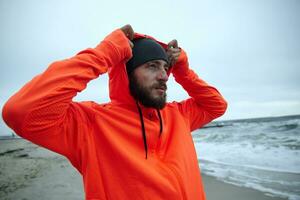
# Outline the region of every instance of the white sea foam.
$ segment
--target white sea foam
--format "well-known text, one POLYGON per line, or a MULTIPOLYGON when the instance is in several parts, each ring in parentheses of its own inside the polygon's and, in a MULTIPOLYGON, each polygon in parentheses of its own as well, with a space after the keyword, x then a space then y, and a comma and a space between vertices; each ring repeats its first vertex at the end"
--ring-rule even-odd
POLYGON ((201 142, 195 144, 198 156, 201 159, 221 164, 225 164, 229 165, 249 167, 259 169, 274 171, 292 173, 300 173, 300 150, 289 150, 283 147, 273 148, 275 147, 266 147, 261 145, 257 145, 249 143, 248 144, 244 143, 238 144, 237 143, 229 144, 228 143, 222 144, 201 142))

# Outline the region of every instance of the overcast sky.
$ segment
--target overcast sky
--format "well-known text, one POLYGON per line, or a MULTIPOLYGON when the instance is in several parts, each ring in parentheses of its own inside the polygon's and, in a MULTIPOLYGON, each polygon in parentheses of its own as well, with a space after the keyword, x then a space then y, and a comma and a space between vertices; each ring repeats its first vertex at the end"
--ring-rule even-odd
MULTIPOLYGON (((0 92, 0 108, 8 98, 36 75, 44 71, 51 62, 69 57, 86 48, 95 46, 108 34, 117 28, 129 23, 136 32, 148 34, 166 43, 174 38, 178 39, 179 44, 188 54, 191 68, 195 70, 200 77, 217 88, 223 95, 229 103, 227 113, 219 119, 231 119, 300 114, 300 2, 296 0, 230 0, 158 1, 100 1, 94 0, 76 1, 46 0, 42 1, 36 0, 19 1, 15 0, 0 0, 0 20, 1 26, 0 49, 0 92)), ((105 75, 89 83, 88 88, 77 96, 75 100, 92 100, 100 103, 109 101, 108 94, 107 76, 105 75)), ((168 101, 181 100, 188 97, 182 88, 171 78, 168 84, 168 101)), ((1 120, 0 126, 4 126, 1 120)))

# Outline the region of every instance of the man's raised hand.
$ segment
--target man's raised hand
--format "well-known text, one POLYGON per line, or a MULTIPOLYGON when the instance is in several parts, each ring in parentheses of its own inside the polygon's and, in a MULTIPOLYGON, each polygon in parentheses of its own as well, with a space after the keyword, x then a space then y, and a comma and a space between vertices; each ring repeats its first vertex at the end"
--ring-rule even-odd
POLYGON ((176 39, 172 40, 172 41, 168 43, 167 52, 168 57, 170 66, 171 68, 176 63, 179 57, 181 51, 178 46, 178 43, 176 39))
POLYGON ((120 28, 126 36, 127 37, 131 48, 133 48, 134 45, 133 45, 132 41, 134 37, 134 33, 133 29, 130 24, 128 24, 120 28))

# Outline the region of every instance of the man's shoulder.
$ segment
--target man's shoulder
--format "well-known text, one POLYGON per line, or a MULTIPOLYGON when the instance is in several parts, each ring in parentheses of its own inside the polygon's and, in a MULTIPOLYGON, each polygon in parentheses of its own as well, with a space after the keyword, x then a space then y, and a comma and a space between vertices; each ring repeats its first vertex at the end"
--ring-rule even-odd
POLYGON ((178 110, 178 106, 180 103, 181 102, 174 101, 166 103, 165 109, 170 110, 178 110))
POLYGON ((182 104, 187 100, 184 100, 180 101, 176 101, 168 102, 166 105, 167 107, 172 108, 178 108, 178 106, 182 104))
POLYGON ((192 108, 196 106, 195 100, 193 98, 189 98, 181 101, 175 101, 167 103, 166 107, 171 109, 182 110, 184 108, 192 108))

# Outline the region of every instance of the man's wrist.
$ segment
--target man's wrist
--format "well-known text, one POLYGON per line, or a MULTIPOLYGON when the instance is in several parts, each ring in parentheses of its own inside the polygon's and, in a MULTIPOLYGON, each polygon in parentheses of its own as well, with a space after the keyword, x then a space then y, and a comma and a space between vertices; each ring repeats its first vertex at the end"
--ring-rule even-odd
POLYGON ((181 48, 181 52, 179 57, 177 61, 173 67, 172 68, 172 72, 174 75, 175 76, 179 75, 183 75, 187 73, 189 70, 189 65, 187 56, 186 52, 182 49, 181 48))

